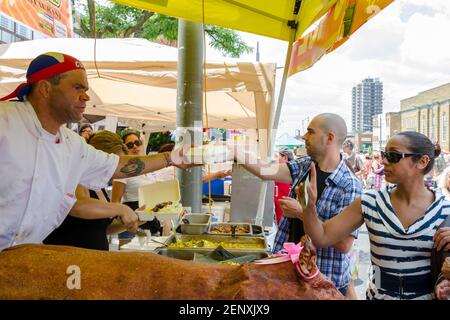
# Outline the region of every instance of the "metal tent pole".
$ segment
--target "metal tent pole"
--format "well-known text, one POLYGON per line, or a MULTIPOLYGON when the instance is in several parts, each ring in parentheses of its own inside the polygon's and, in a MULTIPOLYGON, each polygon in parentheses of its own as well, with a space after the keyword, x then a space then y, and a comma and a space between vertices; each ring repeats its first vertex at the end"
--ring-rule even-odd
MULTIPOLYGON (((203 39, 203 25, 198 23, 183 20, 179 18, 178 31, 178 61, 177 70, 178 74, 177 85, 177 106, 176 111, 177 139, 176 144, 201 145, 203 124, 202 120, 203 108, 203 51, 204 42, 203 39)), ((184 170, 177 169, 177 177, 180 182, 181 196, 182 205, 186 207, 191 207, 192 212, 201 212, 202 180, 201 182, 202 172, 201 166, 184 170)))

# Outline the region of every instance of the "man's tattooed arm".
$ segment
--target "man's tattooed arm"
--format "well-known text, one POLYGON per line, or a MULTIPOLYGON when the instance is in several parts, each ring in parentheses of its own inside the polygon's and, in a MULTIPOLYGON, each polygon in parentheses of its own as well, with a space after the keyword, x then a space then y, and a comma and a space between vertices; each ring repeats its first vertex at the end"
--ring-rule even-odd
POLYGON ((114 179, 126 178, 135 176, 159 170, 168 166, 168 162, 163 154, 155 154, 157 155, 143 156, 121 156, 118 165, 114 174, 112 177, 114 179))
POLYGON ((143 171, 145 167, 145 163, 140 158, 136 157, 134 158, 128 160, 128 161, 120 170, 122 173, 129 177, 140 175, 143 171))

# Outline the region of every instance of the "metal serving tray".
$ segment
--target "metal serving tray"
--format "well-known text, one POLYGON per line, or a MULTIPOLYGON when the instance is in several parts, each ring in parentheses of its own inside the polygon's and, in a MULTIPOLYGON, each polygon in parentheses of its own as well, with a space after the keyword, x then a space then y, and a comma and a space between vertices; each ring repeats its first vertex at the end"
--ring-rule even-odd
MULTIPOLYGON (((209 251, 202 249, 176 249, 162 248, 158 250, 158 254, 169 257, 182 260, 193 260, 195 253, 200 253, 205 254, 213 251, 215 249, 209 249, 209 251)), ((239 257, 249 255, 256 255, 260 259, 265 258, 269 256, 269 252, 262 251, 240 250, 239 251, 230 249, 231 250, 226 250, 235 256, 235 257, 239 257)))
POLYGON ((184 223, 183 222, 180 226, 180 230, 182 234, 203 234, 207 233, 211 218, 211 214, 187 214, 189 215, 185 215, 183 220, 185 219, 189 222, 188 224, 184 223))
POLYGON ((230 222, 228 223, 211 223, 209 228, 208 233, 214 235, 232 235, 232 228, 235 227, 237 232, 234 234, 237 236, 249 236, 253 235, 252 229, 252 225, 248 223, 236 223, 230 222), (239 229, 245 229, 249 231, 247 232, 239 232, 238 233, 239 229), (221 228, 222 230, 219 229, 221 228))
MULTIPOLYGON (((226 244, 235 244, 241 247, 233 247, 222 245, 226 250, 234 254, 234 252, 245 252, 249 251, 256 252, 268 252, 268 247, 266 239, 264 236, 244 236, 234 237, 230 235, 216 235, 210 234, 194 235, 174 234, 169 237, 165 243, 168 246, 178 240, 183 242, 201 240, 226 244)), ((196 247, 166 247, 170 250, 190 250, 194 249, 198 252, 209 252, 215 249, 217 246, 206 247, 202 246, 196 247)))

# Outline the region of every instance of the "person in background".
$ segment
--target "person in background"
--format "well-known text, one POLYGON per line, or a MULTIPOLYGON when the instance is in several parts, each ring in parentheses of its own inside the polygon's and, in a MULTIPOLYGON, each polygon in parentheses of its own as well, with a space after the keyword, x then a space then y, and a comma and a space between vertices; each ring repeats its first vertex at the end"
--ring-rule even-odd
MULTIPOLYGON (((160 181, 172 180, 176 179, 176 175, 175 168, 169 167, 154 172, 155 179, 159 182, 160 181)), ((159 147, 158 153, 170 152, 174 149, 175 145, 174 143, 168 143, 163 145, 159 147)))
MULTIPOLYGON (((153 172, 151 173, 129 178, 113 180, 111 200, 114 203, 122 203, 135 210, 139 208, 139 200, 138 191, 139 187, 147 184, 151 184, 157 181, 153 172)), ((127 149, 128 155, 141 156, 145 154, 143 143, 140 138, 141 138, 140 131, 129 128, 122 131, 120 135, 123 142, 127 149)), ((154 236, 161 231, 161 225, 157 218, 148 222, 141 226, 142 229, 149 229, 154 236)), ((121 243, 132 239, 136 234, 132 232, 126 231, 119 234, 119 240, 125 240, 121 243)))
POLYGON ((355 175, 360 179, 362 179, 365 170, 364 165, 362 159, 360 159, 354 151, 353 152, 354 147, 353 143, 349 140, 345 140, 342 146, 343 151, 346 156, 346 160, 349 164, 355 175))
POLYGON ((232 175, 232 170, 221 170, 213 172, 210 172, 209 176, 206 169, 203 169, 202 172, 202 183, 207 183, 208 181, 212 181, 218 179, 222 179, 224 178, 232 175))
POLYGON ((447 167, 441 174, 439 177, 438 187, 443 196, 444 195, 447 200, 450 200, 450 167, 447 167))
POLYGON ((384 167, 383 162, 379 153, 375 153, 377 154, 374 154, 374 161, 373 159, 371 170, 373 174, 373 189, 377 190, 378 191, 380 190, 383 184, 384 180, 384 167))
POLYGON ((370 154, 366 153, 368 154, 365 154, 364 167, 364 171, 362 179, 364 186, 364 188, 370 189, 373 185, 373 175, 371 171, 373 160, 370 154), (369 181, 369 177, 371 177, 370 179, 369 181))
POLYGON ((418 132, 401 132, 392 137, 387 143, 386 152, 381 152, 387 182, 395 184, 395 188, 383 188, 383 190, 367 190, 338 215, 326 221, 321 221, 317 215, 316 206, 317 192, 315 167, 311 165, 311 181, 307 189, 309 199, 306 207, 302 214, 305 230, 315 245, 320 247, 332 245, 342 239, 365 223, 369 234, 373 272, 367 292, 368 299, 432 299, 434 292, 441 292, 446 283, 439 284, 433 289, 430 258, 433 246, 440 250, 447 248, 450 239, 442 239, 440 226, 450 214, 450 203, 444 197, 426 188, 423 183, 424 175, 431 171, 435 158, 440 154, 440 147, 432 144, 429 138, 418 132))
POLYGON ((83 123, 85 124, 81 124, 79 130, 79 135, 83 137, 86 141, 88 141, 90 137, 94 132, 92 126, 88 123, 83 123))
POLYGON ((298 146, 295 146, 293 150, 294 158, 297 158, 300 154, 299 155, 300 151, 298 146))
MULTIPOLYGON (((76 189, 77 202, 89 199, 86 204, 81 206, 75 205, 60 226, 51 233, 43 242, 45 244, 74 246, 83 248, 108 251, 109 247, 107 235, 114 234, 127 230, 126 229, 120 219, 113 219, 116 217, 120 217, 125 214, 132 215, 136 215, 135 212, 125 205, 117 203, 111 203, 104 187, 99 191, 90 190, 80 185, 76 189), (78 217, 83 209, 95 214, 99 218, 95 219, 83 219, 78 217)), ((127 154, 127 149, 118 135, 108 131, 100 131, 95 133, 89 138, 88 143, 95 148, 102 151, 120 156, 127 154)))
MULTIPOLYGON (((275 181, 274 184, 275 185, 274 200, 275 213, 277 224, 279 224, 283 215, 283 211, 281 205, 285 205, 286 200, 283 199, 288 197, 291 187, 290 183, 275 181)), ((290 161, 294 160, 294 155, 292 151, 285 147, 281 147, 275 154, 275 160, 279 163, 286 163, 290 161)))

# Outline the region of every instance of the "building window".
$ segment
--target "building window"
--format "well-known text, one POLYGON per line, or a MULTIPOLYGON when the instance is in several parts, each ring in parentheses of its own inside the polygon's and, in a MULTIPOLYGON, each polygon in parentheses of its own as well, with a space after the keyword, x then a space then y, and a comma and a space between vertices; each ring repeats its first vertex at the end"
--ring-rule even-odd
POLYGON ((431 128, 431 137, 429 137, 433 140, 437 140, 434 138, 436 138, 435 133, 435 124, 436 126, 435 117, 435 113, 433 109, 432 111, 431 128))
POLYGON ((448 123, 447 119, 446 114, 445 112, 442 113, 441 124, 441 140, 442 142, 446 142, 447 140, 448 123))
POLYGON ((12 31, 14 31, 14 22, 12 20, 5 16, 4 15, 0 15, 0 26, 5 29, 12 31))

